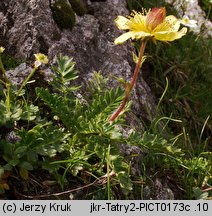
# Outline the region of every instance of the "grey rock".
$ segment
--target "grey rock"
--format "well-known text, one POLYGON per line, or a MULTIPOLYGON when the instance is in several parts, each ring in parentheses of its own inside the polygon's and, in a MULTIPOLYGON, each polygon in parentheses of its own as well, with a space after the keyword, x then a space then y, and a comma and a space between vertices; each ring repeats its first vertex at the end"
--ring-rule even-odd
POLYGON ((152 193, 151 189, 148 185, 146 186, 145 186, 143 191, 144 197, 142 197, 146 200, 148 200, 152 199, 152 195, 151 197, 152 193))
POLYGON ((155 193, 155 199, 160 200, 174 200, 175 198, 173 191, 170 189, 166 182, 163 182, 162 184, 162 180, 157 178, 156 179, 154 183, 155 190, 154 195, 155 193))
MULTIPOLYGON (((76 16, 76 25, 72 29, 59 29, 53 18, 49 3, 49 1, 39 0, 19 0, 15 1, 9 1, 8 10, 0 14, 0 18, 5 21, 0 24, 0 32, 5 32, 0 37, 0 41, 6 41, 6 44, 2 44, 6 49, 9 54, 21 59, 28 60, 34 60, 33 54, 40 52, 47 54, 51 63, 55 63, 55 56, 61 54, 71 56, 76 62, 77 69, 79 72, 79 81, 82 86, 86 84, 90 76, 93 71, 101 71, 103 75, 109 78, 109 83, 111 87, 120 85, 114 77, 121 77, 128 81, 131 79, 135 65, 132 60, 132 55, 133 47, 130 41, 126 42, 121 45, 114 45, 114 39, 123 33, 114 24, 114 19, 119 15, 128 16, 129 12, 126 7, 126 2, 122 0, 117 0, 97 1, 93 2, 87 1, 88 8, 93 14, 86 14, 80 17, 76 16)), ((133 129, 142 130, 144 129, 141 118, 151 120, 155 113, 156 107, 154 99, 150 89, 140 74, 136 87, 133 92, 131 98, 133 102, 132 109, 134 111, 127 115, 127 121, 133 129)), ((122 154, 126 156, 137 154, 138 156, 132 163, 132 170, 135 175, 140 175, 142 153, 139 147, 131 146, 122 147, 122 154)), ((31 70, 32 67, 22 64, 14 70, 7 72, 11 80, 19 86, 31 70)), ((51 75, 51 69, 44 70, 47 76, 51 75)))
MULTIPOLYGON (((77 69, 80 73, 80 79, 85 85, 89 76, 93 71, 101 71, 103 75, 109 77, 110 85, 115 86, 120 85, 114 77, 122 77, 128 81, 131 79, 135 65, 132 60, 132 55, 133 47, 130 41, 126 42, 121 45, 114 45, 114 39, 122 33, 114 24, 114 19, 119 15, 126 15, 130 13, 126 8, 126 2, 122 0, 117 0, 97 1, 93 2, 87 1, 87 5, 92 14, 87 14, 80 17, 76 16, 76 25, 72 29, 59 29, 53 18, 49 1, 37 0, 19 0, 15 1, 10 1, 5 5, 0 8, 5 13, 0 13, 0 18, 2 21, 0 27, 0 32, 4 32, 2 36, 0 34, 0 41, 6 41, 6 49, 8 53, 18 58, 32 61, 34 53, 41 52, 48 55, 50 62, 55 62, 55 56, 61 53, 72 57, 76 62, 77 69)), ((153 96, 150 89, 140 74, 136 87, 131 98, 134 102, 132 107, 133 113, 129 114, 127 119, 133 128, 144 129, 140 121, 139 123, 139 118, 151 120, 155 113, 155 104, 153 96)))
POLYGON ((60 31, 54 21, 52 17, 52 13, 49 5, 49 1, 37 0, 30 0, 32 1, 24 0, 18 0, 16 1, 10 1, 7 11, 5 15, 8 21, 7 26, 6 32, 4 40, 7 42, 6 47, 10 54, 17 58, 24 59, 28 59, 32 58, 33 54, 40 52, 47 54, 49 47, 53 41, 60 39, 60 31))
POLYGON ((131 173, 136 176, 140 176, 141 174, 142 161, 142 157, 144 154, 141 149, 140 147, 136 146, 131 146, 124 144, 120 146, 121 153, 125 158, 129 158, 129 160, 131 163, 131 173))
MULTIPOLYGON (((29 65, 27 63, 23 63, 14 69, 10 70, 7 71, 7 76, 10 81, 17 86, 20 87, 23 82, 27 77, 29 75, 33 68, 29 65)), ((45 82, 50 81, 53 79, 53 73, 51 69, 49 68, 44 67, 46 66, 41 66, 40 68, 44 73, 43 72, 44 78, 45 82)), ((37 72, 38 74, 38 72, 39 71, 35 72, 35 77, 37 72)))
POLYGON ((167 181, 157 178, 152 183, 150 186, 148 185, 145 186, 143 190, 143 199, 146 200, 174 200, 176 199, 175 194, 172 190, 168 185, 167 181))
POLYGON ((1 39, 2 37, 2 40, 5 35, 7 30, 7 19, 3 12, 0 12, 0 29, 3 29, 3 31, 1 31, 0 36, 1 39))
POLYGON ((23 63, 21 64, 13 70, 9 70, 7 71, 7 75, 10 81, 14 84, 18 86, 22 86, 21 85, 26 77, 29 75, 32 69, 30 66, 25 63, 23 63))

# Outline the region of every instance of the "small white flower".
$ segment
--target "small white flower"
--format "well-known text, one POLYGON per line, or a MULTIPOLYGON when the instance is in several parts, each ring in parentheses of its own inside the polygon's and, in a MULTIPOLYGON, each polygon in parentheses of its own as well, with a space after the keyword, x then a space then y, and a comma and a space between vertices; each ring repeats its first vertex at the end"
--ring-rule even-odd
POLYGON ((194 0, 186 0, 186 2, 193 3, 196 1, 194 0))
POLYGON ((188 16, 184 16, 183 19, 179 20, 182 22, 180 23, 188 27, 195 28, 197 27, 197 21, 195 20, 189 19, 188 16))

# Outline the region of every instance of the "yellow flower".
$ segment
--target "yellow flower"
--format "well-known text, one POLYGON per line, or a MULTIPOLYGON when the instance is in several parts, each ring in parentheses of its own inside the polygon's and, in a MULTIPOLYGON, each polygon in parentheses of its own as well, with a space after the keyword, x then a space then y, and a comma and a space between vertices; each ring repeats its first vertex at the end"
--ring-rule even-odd
POLYGON ((41 53, 37 53, 39 54, 34 54, 36 60, 34 64, 35 68, 39 67, 41 64, 48 64, 48 57, 45 55, 41 53))
POLYGON ((0 54, 4 52, 5 48, 1 46, 0 49, 0 54))
POLYGON ((133 12, 128 18, 122 16, 118 16, 115 20, 115 23, 118 28, 122 30, 128 30, 128 32, 123 34, 120 36, 115 40, 115 44, 120 44, 129 39, 129 38, 136 39, 152 38, 153 40, 166 41, 172 41, 180 38, 186 34, 187 30, 187 28, 183 28, 179 31, 181 21, 176 18, 174 15, 166 16, 166 11, 165 7, 161 7, 163 8, 154 8, 146 12, 143 10, 144 12, 142 13, 134 11, 133 12))

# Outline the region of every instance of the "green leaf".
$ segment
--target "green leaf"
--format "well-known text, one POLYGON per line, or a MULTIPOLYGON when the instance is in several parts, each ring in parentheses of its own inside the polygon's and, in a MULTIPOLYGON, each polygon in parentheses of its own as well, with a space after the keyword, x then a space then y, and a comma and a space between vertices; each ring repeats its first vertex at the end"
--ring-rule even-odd
POLYGON ((12 171, 13 167, 13 165, 12 167, 9 163, 5 165, 4 166, 4 170, 11 171, 12 171))
POLYGON ((14 152, 15 155, 19 158, 20 158, 26 153, 27 147, 28 146, 21 146, 17 148, 14 152))
POLYGON ((33 104, 27 105, 29 104, 25 104, 24 109, 23 107, 23 112, 21 118, 22 120, 33 121, 36 117, 36 116, 39 111, 39 110, 38 106, 34 106, 33 104))
POLYGON ((50 122, 45 125, 41 124, 37 125, 30 130, 26 132, 23 128, 20 132, 19 130, 19 135, 21 139, 19 142, 19 147, 16 149, 15 153, 19 156, 23 157, 25 154, 30 161, 35 161, 37 157, 36 153, 37 154, 41 154, 40 155, 52 157, 56 155, 57 152, 63 152, 67 145, 67 140, 69 135, 68 133, 64 133, 64 129, 56 126, 52 126, 50 122), (30 156, 31 154, 32 158, 30 156))
POLYGON ((194 187, 193 189, 194 195, 197 200, 206 200, 207 199, 209 194, 207 193, 209 192, 204 192, 203 194, 202 190, 198 187, 194 187))
POLYGON ((19 164, 20 161, 18 160, 11 160, 10 159, 9 164, 14 167, 19 164))
POLYGON ((7 110, 7 108, 6 101, 1 100, 0 103, 0 127, 1 125, 5 125, 9 127, 11 127, 12 126, 14 121, 16 121, 20 120, 22 112, 22 110, 19 104, 18 103, 16 104, 11 102, 10 107, 10 111, 7 110))
POLYGON ((80 87, 76 86, 70 86, 70 81, 72 81, 78 78, 78 73, 75 69, 75 63, 72 58, 67 57, 69 56, 64 56, 60 55, 57 59, 57 66, 53 66, 52 68, 54 72, 55 76, 52 83, 51 84, 54 88, 61 92, 66 94, 67 93, 72 92, 78 89, 80 87))
POLYGON ((23 161, 23 163, 22 161, 20 165, 21 169, 28 170, 33 170, 33 166, 28 162, 27 161, 23 161))
POLYGON ((76 176, 78 176, 76 175, 80 172, 79 171, 83 169, 83 165, 79 163, 75 163, 71 168, 70 170, 73 175, 76 176))
POLYGON ((76 119, 75 119, 72 111, 68 106, 67 101, 64 100, 64 97, 59 95, 55 93, 50 93, 48 89, 40 88, 36 88, 36 93, 38 97, 39 97, 52 109, 53 113, 59 117, 63 123, 67 128, 72 128, 75 124, 76 119))
POLYGON ((125 193, 123 194, 128 194, 131 190, 132 192, 133 187, 132 183, 127 173, 125 172, 119 172, 117 177, 118 177, 119 182, 123 192, 125 193))
POLYGON ((98 143, 97 143, 95 146, 95 151, 99 158, 104 159, 105 157, 106 150, 103 145, 102 147, 102 144, 98 143))
POLYGON ((27 157, 28 161, 37 162, 38 160, 38 152, 37 152, 34 150, 28 150, 27 153, 27 157))
POLYGON ((15 112, 11 114, 11 118, 15 121, 15 120, 19 120, 21 118, 22 110, 23 109, 19 108, 18 109, 17 108, 15 112))

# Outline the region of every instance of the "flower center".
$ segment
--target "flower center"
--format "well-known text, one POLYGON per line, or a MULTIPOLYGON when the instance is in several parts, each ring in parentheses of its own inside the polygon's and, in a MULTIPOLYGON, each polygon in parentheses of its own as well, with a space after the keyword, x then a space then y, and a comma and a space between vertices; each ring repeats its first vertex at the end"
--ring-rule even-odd
POLYGON ((165 7, 160 7, 162 8, 154 8, 147 14, 146 19, 146 25, 147 29, 151 31, 155 29, 157 26, 163 22, 166 16, 166 11, 165 7))

